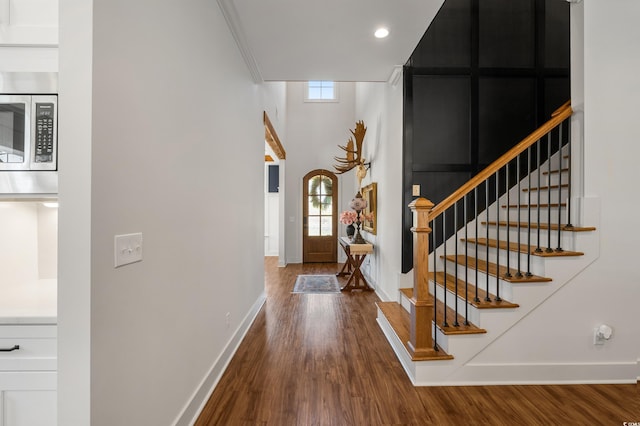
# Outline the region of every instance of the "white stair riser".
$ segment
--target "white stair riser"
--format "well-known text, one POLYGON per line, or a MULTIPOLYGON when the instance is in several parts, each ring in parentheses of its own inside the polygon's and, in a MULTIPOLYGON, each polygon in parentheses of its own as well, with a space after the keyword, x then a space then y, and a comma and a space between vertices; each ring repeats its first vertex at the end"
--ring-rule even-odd
POLYGON ((554 185, 559 185, 561 180, 562 182, 560 183, 565 184, 569 183, 569 172, 567 171, 563 171, 559 173, 551 173, 546 175, 542 175, 544 176, 545 185, 549 184, 554 185))
MULTIPOLYGON (((456 302, 458 306, 458 313, 464 317, 466 312, 468 320, 474 324, 478 325, 479 320, 479 316, 478 309, 471 305, 469 305, 465 313, 465 309, 466 301, 461 297, 457 297, 452 291, 447 291, 446 305, 455 310, 456 302)), ((438 300, 437 304, 438 303, 444 303, 444 296, 445 292, 443 287, 437 286, 436 289, 436 296, 438 300)), ((451 318, 449 322, 454 321, 451 318)))
MULTIPOLYGON (((476 282, 476 274, 474 269, 469 269, 469 273, 467 277, 469 283, 475 286, 477 282, 480 289, 487 291, 487 280, 488 278, 489 293, 496 295, 498 285, 500 288, 500 296, 503 298, 511 301, 512 289, 512 284, 496 277, 491 275, 487 275, 484 271, 478 269, 477 280, 476 282)), ((465 269, 464 265, 456 265, 452 262, 447 262, 447 273, 453 276, 457 267, 458 273, 458 278, 464 280, 465 278, 465 269)), ((440 266, 438 271, 444 271, 440 266)))
MULTIPOLYGON (((531 228, 529 237, 529 228, 520 227, 520 243, 526 245, 530 237, 531 244, 534 248, 539 246, 544 249, 550 246, 553 250, 558 247, 558 231, 554 230, 531 228)), ((509 241, 515 244, 518 240, 518 231, 517 226, 510 226, 509 229, 502 225, 498 230, 496 226, 489 226, 489 239, 498 239, 507 242, 507 232, 509 241)), ((574 250, 575 243, 574 238, 574 232, 563 231, 560 232, 560 240, 561 248, 565 250, 574 250)), ((486 233, 480 232, 480 237, 485 239, 486 233)))
MULTIPOLYGON (((523 191, 520 197, 511 197, 510 202, 513 204, 519 201, 520 203, 535 204, 541 203, 542 204, 554 203, 565 202, 568 197, 568 187, 563 187, 561 188, 556 188, 535 190, 531 191, 530 198, 528 191, 523 191)), ((501 198, 502 204, 506 204, 506 198, 501 198)), ((490 212, 490 216, 495 216, 495 212, 490 212)))
MULTIPOLYGON (((526 273, 528 268, 532 274, 543 276, 545 272, 543 259, 539 256, 531 256, 528 260, 526 253, 507 252, 506 250, 498 250, 492 247, 489 247, 488 252, 488 261, 492 263, 498 263, 502 266, 507 266, 507 256, 509 259, 509 267, 513 269, 518 269, 518 258, 520 262, 520 269, 522 273, 526 273), (500 259, 496 259, 497 255, 500 259)), ((471 244, 469 244, 470 248, 469 252, 469 256, 477 257, 482 260, 487 260, 487 246, 478 246, 478 253, 475 252, 475 247, 471 244)))
POLYGON ((512 207, 508 209, 506 208, 502 208, 500 217, 502 221, 508 220, 514 222, 520 221, 521 222, 542 223, 558 223, 558 218, 561 217, 561 223, 566 223, 566 219, 567 211, 566 206, 562 206, 559 214, 557 205, 550 208, 550 216, 549 213, 549 208, 541 206, 539 210, 536 206, 532 206, 530 211, 530 213, 526 207, 518 208, 512 207), (549 216, 552 218, 549 220, 549 216))

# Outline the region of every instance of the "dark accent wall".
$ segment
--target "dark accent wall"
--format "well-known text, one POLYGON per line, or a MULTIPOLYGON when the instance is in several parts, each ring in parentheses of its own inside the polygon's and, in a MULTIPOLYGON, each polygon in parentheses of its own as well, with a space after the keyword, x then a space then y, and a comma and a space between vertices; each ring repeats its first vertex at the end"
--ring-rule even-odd
POLYGON ((421 195, 436 204, 546 121, 552 112, 570 98, 569 3, 561 0, 446 0, 404 68, 404 116, 403 235, 402 272, 408 272, 412 267, 412 216, 407 206, 412 200, 412 184, 421 184, 421 195))

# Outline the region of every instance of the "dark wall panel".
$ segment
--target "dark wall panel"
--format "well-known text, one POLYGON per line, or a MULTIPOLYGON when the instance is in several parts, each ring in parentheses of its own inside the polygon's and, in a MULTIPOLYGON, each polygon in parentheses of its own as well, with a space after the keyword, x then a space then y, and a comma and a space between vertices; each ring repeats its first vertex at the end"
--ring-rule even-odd
POLYGON ((412 66, 417 67, 469 67, 471 63, 471 3, 467 0, 448 0, 446 6, 442 8, 437 17, 429 28, 428 35, 421 40, 412 56, 412 66))
POLYGON ((421 191, 424 195, 428 194, 427 198, 435 204, 439 203, 451 193, 448 188, 461 186, 473 176, 468 172, 415 172, 414 175, 415 182, 421 186, 421 191))
POLYGON ((549 117, 554 111, 568 100, 570 99, 570 82, 568 78, 548 78, 544 80, 545 94, 545 105, 544 116, 549 117))
POLYGON ((536 53, 535 46, 535 0, 480 0, 479 5, 478 21, 479 25, 479 67, 522 68, 534 66, 536 53))
POLYGON ((479 116, 478 125, 479 160, 481 164, 487 165, 504 153, 528 134, 535 128, 536 87, 534 78, 502 78, 491 77, 479 79, 479 116))
POLYGON ((469 151, 470 84, 469 77, 425 76, 415 77, 413 84, 414 105, 413 110, 414 124, 414 134, 421 136, 413 140, 413 158, 422 160, 430 164, 465 164, 470 162, 469 151))
POLYGON ((564 42, 570 38, 570 15, 569 10, 570 4, 564 1, 550 0, 545 0, 545 61, 544 66, 550 68, 569 68, 570 64, 570 48, 569 43, 564 42))

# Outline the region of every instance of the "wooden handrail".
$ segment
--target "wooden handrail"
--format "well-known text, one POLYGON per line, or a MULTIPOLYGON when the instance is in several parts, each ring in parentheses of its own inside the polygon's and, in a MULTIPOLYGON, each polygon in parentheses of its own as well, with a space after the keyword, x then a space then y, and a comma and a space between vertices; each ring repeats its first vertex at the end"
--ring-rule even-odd
POLYGON ((571 106, 571 100, 568 100, 554 111, 551 115, 551 117, 554 117, 562 112, 567 108, 571 106))
POLYGON ((431 221, 441 214, 507 164, 517 156, 539 140, 545 135, 555 128, 573 113, 569 100, 554 112, 551 119, 537 129, 487 167, 472 178, 432 209, 430 216, 431 221))

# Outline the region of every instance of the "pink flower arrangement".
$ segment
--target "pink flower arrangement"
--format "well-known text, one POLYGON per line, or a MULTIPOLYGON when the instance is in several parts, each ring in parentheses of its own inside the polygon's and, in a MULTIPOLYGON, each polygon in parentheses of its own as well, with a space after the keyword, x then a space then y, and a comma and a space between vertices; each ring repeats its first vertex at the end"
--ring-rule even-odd
POLYGON ((357 220, 357 216, 358 216, 356 212, 352 210, 347 210, 349 211, 344 211, 340 213, 340 217, 339 218, 340 222, 346 225, 350 225, 357 220))
POLYGON ((360 212, 359 217, 357 212, 352 210, 347 210, 349 211, 344 211, 340 213, 339 221, 343 224, 350 225, 359 220, 362 221, 373 221, 373 213, 366 213, 360 212))

